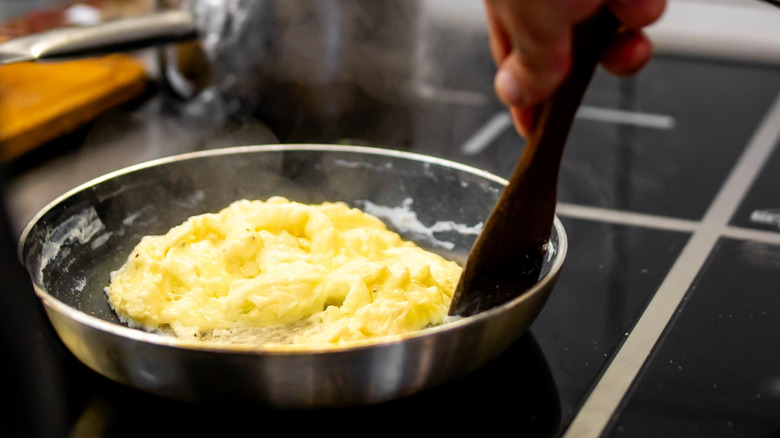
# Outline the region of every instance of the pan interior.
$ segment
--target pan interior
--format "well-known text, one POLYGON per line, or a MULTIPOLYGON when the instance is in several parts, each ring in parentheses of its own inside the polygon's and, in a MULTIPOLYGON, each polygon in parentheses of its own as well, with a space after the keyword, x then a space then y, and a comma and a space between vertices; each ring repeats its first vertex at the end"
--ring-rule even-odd
POLYGON ((151 234, 162 234, 194 215, 217 211, 239 199, 265 199, 276 195, 304 203, 341 201, 381 217, 390 228, 421 246, 463 264, 482 224, 501 194, 506 181, 481 171, 441 160, 401 152, 359 147, 313 146, 244 147, 203 152, 153 162, 120 171, 79 187, 51 204, 29 225, 22 238, 22 257, 40 291, 77 310, 114 324, 123 325, 108 304, 104 289, 109 284, 111 272, 119 268, 142 237, 151 234))

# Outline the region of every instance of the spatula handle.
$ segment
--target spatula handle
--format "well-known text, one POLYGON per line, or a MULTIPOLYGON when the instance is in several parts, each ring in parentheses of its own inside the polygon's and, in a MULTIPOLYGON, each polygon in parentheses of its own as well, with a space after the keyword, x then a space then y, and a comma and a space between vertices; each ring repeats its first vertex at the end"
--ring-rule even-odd
POLYGON ((564 147, 574 118, 606 44, 618 29, 618 22, 609 9, 605 9, 575 29, 573 41, 573 63, 571 71, 551 98, 541 104, 523 153, 505 189, 472 248, 450 306, 449 314, 467 316, 503 303, 521 294, 536 282, 554 221, 558 175, 564 147))
POLYGON ((524 152, 513 174, 511 181, 504 194, 505 197, 515 201, 507 204, 514 211, 502 213, 508 217, 524 217, 523 226, 539 228, 532 232, 514 227, 517 231, 517 236, 511 236, 520 248, 539 248, 547 242, 551 231, 555 212, 558 175, 565 145, 575 116, 594 73, 605 46, 618 28, 618 23, 611 11, 604 9, 596 16, 575 29, 573 41, 573 63, 570 72, 552 97, 540 105, 534 123, 531 128, 524 152), (520 185, 529 185, 542 194, 531 199, 534 203, 527 205, 519 202, 513 192, 521 190, 520 185))

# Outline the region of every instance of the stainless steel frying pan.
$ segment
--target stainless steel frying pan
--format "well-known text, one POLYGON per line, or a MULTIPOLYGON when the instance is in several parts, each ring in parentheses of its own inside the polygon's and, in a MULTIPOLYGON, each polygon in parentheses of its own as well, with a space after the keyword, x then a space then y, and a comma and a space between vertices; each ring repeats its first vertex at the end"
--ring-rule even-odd
POLYGON ((280 145, 225 148, 161 159, 114 172, 72 190, 45 207, 26 227, 20 239, 19 254, 31 277, 36 292, 61 340, 80 361, 99 373, 128 386, 173 399, 189 401, 251 401, 279 408, 306 408, 366 405, 403 397, 459 378, 494 359, 525 333, 545 304, 561 269, 568 248, 565 232, 557 217, 539 282, 526 293, 498 307, 411 335, 377 340, 369 345, 292 349, 193 346, 169 337, 124 326, 110 308, 104 293, 111 272, 121 266, 142 235, 163 233, 192 215, 215 211, 240 198, 263 199, 276 194, 303 202, 341 201, 365 209, 371 205, 385 207, 376 212, 394 231, 428 249, 462 263, 467 257, 477 230, 498 200, 506 181, 483 171, 432 157, 376 148, 320 145, 280 145), (403 214, 383 216, 381 211, 395 211, 403 214))

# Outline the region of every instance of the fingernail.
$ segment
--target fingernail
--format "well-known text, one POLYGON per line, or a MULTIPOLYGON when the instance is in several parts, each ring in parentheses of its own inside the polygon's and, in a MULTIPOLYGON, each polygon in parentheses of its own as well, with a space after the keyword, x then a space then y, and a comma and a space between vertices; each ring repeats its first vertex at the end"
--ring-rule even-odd
POLYGON ((502 69, 496 74, 495 81, 495 86, 500 99, 506 104, 512 106, 522 105, 523 97, 518 84, 513 75, 508 70, 502 69))

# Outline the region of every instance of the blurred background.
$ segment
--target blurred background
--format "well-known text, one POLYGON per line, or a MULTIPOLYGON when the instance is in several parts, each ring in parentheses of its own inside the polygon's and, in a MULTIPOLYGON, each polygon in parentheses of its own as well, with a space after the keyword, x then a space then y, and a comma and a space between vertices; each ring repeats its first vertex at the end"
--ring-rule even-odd
MULTIPOLYGON (((572 127, 559 181, 560 213, 570 239, 570 252, 556 290, 527 337, 489 368, 475 375, 462 393, 450 387, 424 397, 360 412, 379 420, 412 414, 433 429, 456 428, 475 410, 534 436, 557 436, 570 425, 608 368, 621 365, 619 353, 637 325, 652 326, 664 334, 648 354, 638 382, 627 393, 605 436, 778 436, 780 351, 771 335, 780 329, 777 290, 780 261, 779 139, 780 97, 780 9, 760 0, 670 0, 665 16, 648 30, 657 50, 654 59, 636 76, 618 79, 598 69, 572 127), (673 317, 640 320, 660 290, 673 317), (717 234, 717 244, 684 250, 700 229, 717 234), (714 228, 709 214, 714 203, 718 217, 714 228)), ((60 27, 94 24, 170 10, 186 10, 198 37, 184 42, 84 58, 0 66, 0 201, 6 214, 0 216, 0 351, 8 352, 1 363, 5 396, 14 401, 1 424, 21 423, 22 436, 126 436, 151 430, 155 419, 191 418, 193 409, 127 390, 92 373, 64 351, 49 325, 16 256, 17 236, 40 209, 75 187, 120 168, 171 155, 237 145, 310 142, 378 146, 437 156, 473 166, 507 178, 525 147, 493 92, 494 69, 480 0, 0 0, 0 41, 60 27)), ((333 421, 327 416, 266 415, 250 408, 248 418, 315 425, 333 421)), ((213 416, 213 431, 225 425, 219 416, 213 416)), ((654 344, 656 334, 636 336, 654 344)), ((187 425, 195 432, 202 432, 198 422, 187 425)), ((179 434, 182 421, 168 425, 179 434)))
MULTIPOLYGON (((470 154, 452 154, 449 144, 463 141, 487 119, 474 114, 501 111, 492 92, 493 66, 488 54, 482 3, 476 0, 409 0, 400 2, 302 1, 91 0, 79 2, 63 0, 1 0, 0 7, 0 40, 58 27, 97 23, 175 8, 192 11, 201 39, 174 46, 168 45, 78 62, 25 64, 0 69, 0 155, 15 178, 7 188, 17 229, 41 207, 65 190, 117 168, 166 155, 200 149, 245 144, 282 142, 357 143, 407 149, 423 144, 426 152, 451 157, 506 175, 507 171, 470 154), (430 111, 440 111, 448 116, 428 121, 430 111), (429 106, 453 104, 440 109, 429 106)), ((777 9, 759 0, 671 0, 661 21, 648 29, 659 55, 774 65, 780 62, 780 28, 777 9)))

